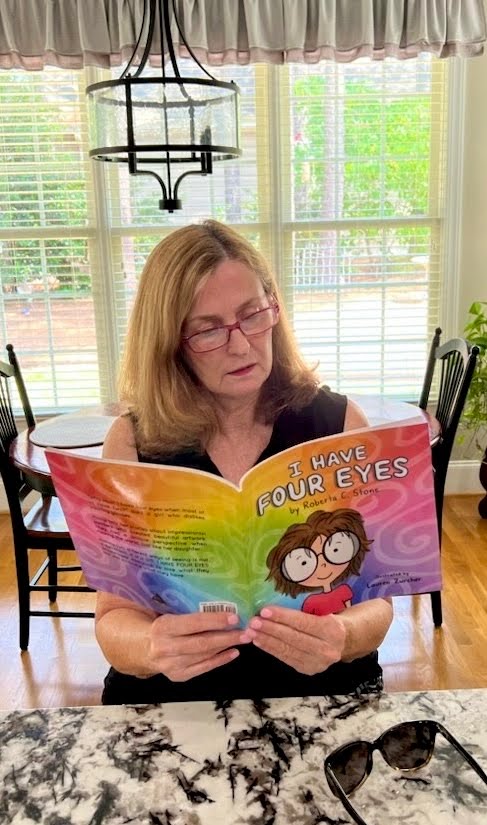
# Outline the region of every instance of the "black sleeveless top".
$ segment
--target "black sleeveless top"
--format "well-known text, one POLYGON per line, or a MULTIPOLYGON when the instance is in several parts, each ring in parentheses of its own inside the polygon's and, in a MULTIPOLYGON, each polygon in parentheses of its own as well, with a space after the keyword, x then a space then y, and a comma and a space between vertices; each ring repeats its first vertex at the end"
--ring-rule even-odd
MULTIPOLYGON (((102 699, 103 704, 142 704, 174 701, 219 700, 243 698, 342 694, 355 691, 370 692, 382 690, 382 673, 376 652, 349 663, 340 662, 331 666, 324 672, 311 676, 299 673, 289 666, 251 644, 239 647, 240 655, 234 661, 185 682, 173 682, 162 674, 145 679, 123 674, 111 668, 106 678, 102 699)), ((299 443, 343 431, 347 399, 322 387, 309 405, 299 411, 285 410, 276 419, 270 441, 256 463, 299 443)), ((140 456, 142 461, 162 464, 189 467, 221 475, 207 454, 187 451, 169 458, 140 456)))

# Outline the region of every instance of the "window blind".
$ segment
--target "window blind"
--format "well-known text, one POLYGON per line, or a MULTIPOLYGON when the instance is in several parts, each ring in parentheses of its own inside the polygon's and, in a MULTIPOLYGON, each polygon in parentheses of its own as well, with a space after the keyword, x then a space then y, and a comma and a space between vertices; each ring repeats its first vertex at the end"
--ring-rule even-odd
POLYGON ((186 179, 181 188, 183 211, 171 215, 158 211, 159 190, 155 179, 129 176, 125 166, 89 162, 84 89, 88 82, 110 76, 101 70, 89 69, 76 73, 53 69, 34 74, 11 72, 0 75, 0 195, 5 206, 0 217, 1 261, 0 265, 3 338, 16 346, 35 411, 44 413, 115 398, 116 372, 141 267, 154 244, 174 228, 211 216, 232 225, 263 250, 275 269, 302 351, 325 383, 343 392, 370 392, 417 399, 432 333, 439 320, 447 146, 447 63, 426 55, 404 62, 363 60, 349 64, 228 66, 212 70, 218 78, 237 81, 242 90, 241 114, 243 158, 215 165, 213 176, 186 179))
POLYGON ((41 73, 0 72, 0 273, 1 292, 0 309, 3 341, 14 345, 20 361, 33 407, 36 412, 67 408, 96 401, 100 395, 96 330, 92 288, 95 237, 91 170, 86 155, 87 131, 84 104, 84 84, 81 74, 47 69, 41 73))

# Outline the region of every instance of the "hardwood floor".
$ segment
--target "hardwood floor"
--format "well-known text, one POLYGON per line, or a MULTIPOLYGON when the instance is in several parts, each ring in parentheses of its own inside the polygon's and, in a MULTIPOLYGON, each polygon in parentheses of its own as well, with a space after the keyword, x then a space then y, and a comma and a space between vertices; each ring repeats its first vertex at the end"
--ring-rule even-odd
MULTIPOLYGON (((477 512, 478 496, 452 496, 445 499, 443 550, 443 570, 444 578, 443 603, 444 623, 441 629, 433 628, 429 596, 399 597, 394 600, 396 617, 380 652, 386 690, 393 692, 410 690, 483 687, 487 686, 487 520, 480 519, 477 512)), ((99 704, 102 681, 108 667, 95 642, 92 620, 87 619, 60 619, 32 618, 29 652, 21 653, 18 646, 17 599, 9 516, 0 516, 0 709, 86 705, 99 704)), ((83 598, 83 607, 95 598, 90 594, 59 594, 59 608, 76 609, 76 600, 83 598)), ((46 600, 46 594, 36 594, 37 602, 46 600)))

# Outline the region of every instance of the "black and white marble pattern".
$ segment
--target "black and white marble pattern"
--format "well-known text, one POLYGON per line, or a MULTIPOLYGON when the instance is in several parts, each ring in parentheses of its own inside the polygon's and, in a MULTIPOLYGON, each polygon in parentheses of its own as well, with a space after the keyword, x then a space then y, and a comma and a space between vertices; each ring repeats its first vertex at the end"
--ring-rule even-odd
MULTIPOLYGON (((148 706, 75 708, 22 711, 0 714, 0 822, 18 825, 267 825, 344 825, 352 820, 330 792, 323 771, 324 756, 335 747, 357 737, 373 740, 388 726, 415 718, 432 718, 444 723, 487 771, 487 689, 383 695, 271 700, 258 702, 239 700, 227 704, 187 703, 148 706)), ((354 796, 354 803, 369 825, 453 825, 487 825, 487 787, 440 736, 430 766, 413 781, 393 772, 376 752, 372 774, 354 796)))

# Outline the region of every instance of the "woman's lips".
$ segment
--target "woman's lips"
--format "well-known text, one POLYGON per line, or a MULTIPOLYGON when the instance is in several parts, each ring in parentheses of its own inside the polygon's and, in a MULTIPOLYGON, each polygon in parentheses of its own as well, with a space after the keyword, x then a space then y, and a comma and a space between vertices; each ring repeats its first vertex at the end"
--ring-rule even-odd
POLYGON ((251 364, 246 366, 230 372, 227 374, 238 376, 247 374, 254 368, 255 364, 251 364))

